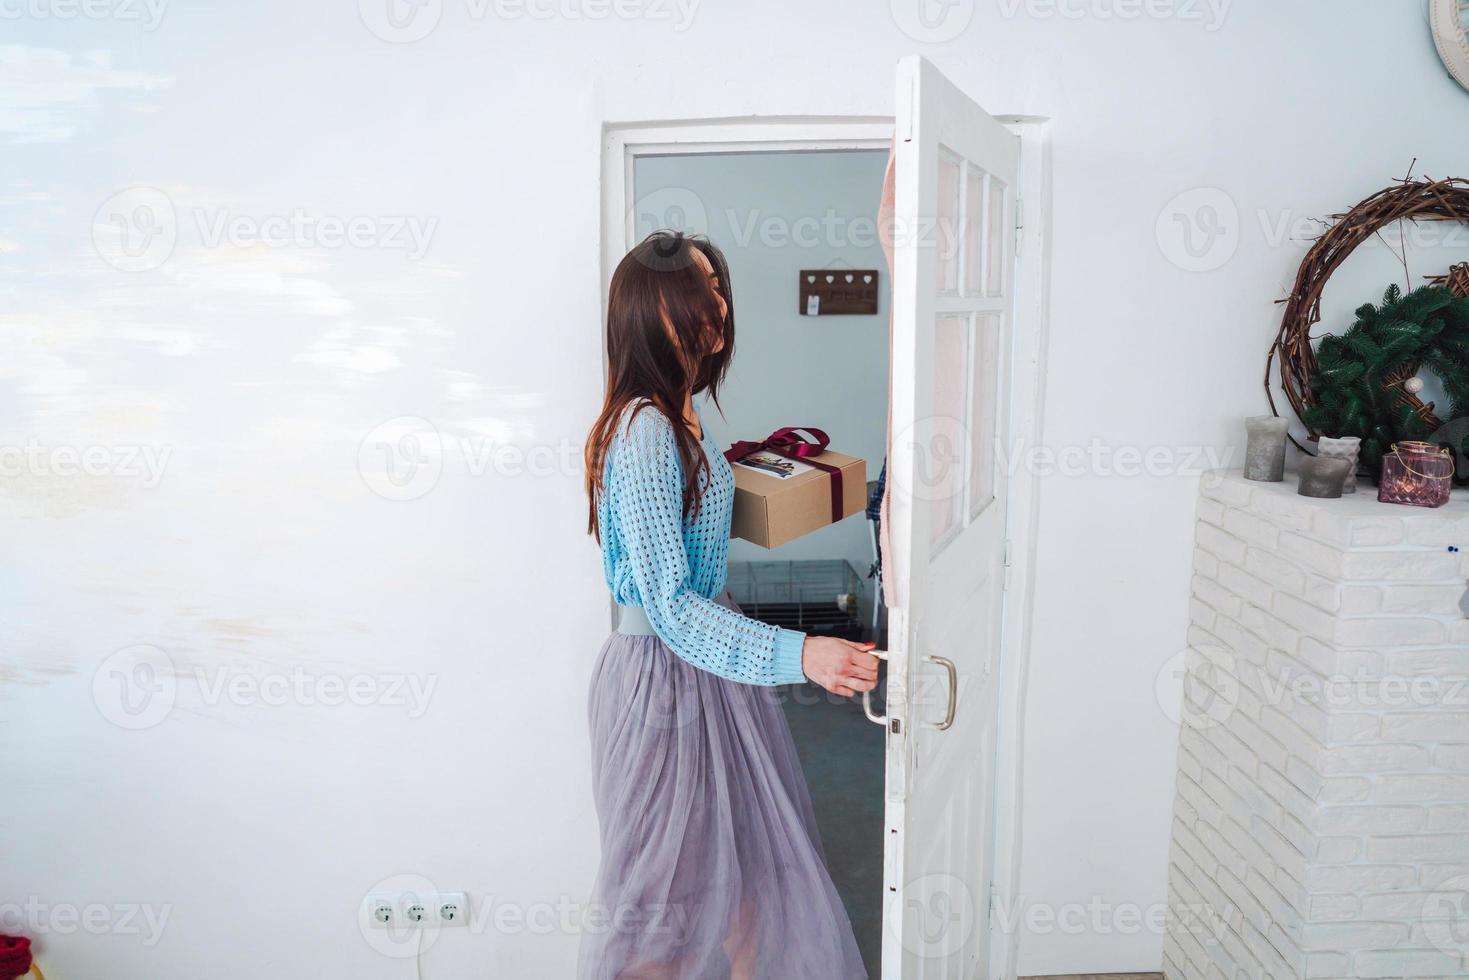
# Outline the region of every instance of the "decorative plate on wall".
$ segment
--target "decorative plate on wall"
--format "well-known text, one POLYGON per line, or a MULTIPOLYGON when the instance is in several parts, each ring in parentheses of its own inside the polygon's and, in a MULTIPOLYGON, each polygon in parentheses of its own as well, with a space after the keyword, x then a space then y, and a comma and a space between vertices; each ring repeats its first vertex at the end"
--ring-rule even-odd
POLYGON ((1431 21, 1436 47, 1449 71, 1465 88, 1469 90, 1469 0, 1431 0, 1431 21))

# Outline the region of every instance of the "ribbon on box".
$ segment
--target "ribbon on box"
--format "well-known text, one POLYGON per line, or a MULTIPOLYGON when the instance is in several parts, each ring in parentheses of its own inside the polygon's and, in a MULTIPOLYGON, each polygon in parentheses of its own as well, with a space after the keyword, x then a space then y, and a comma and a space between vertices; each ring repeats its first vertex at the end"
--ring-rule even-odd
POLYGON ((723 454, 732 465, 757 452, 768 451, 789 459, 799 460, 828 474, 831 494, 831 519, 834 524, 843 518, 843 479, 841 469, 834 465, 819 461, 815 457, 825 451, 829 445, 829 437, 823 430, 807 426, 790 426, 777 429, 762 441, 737 441, 723 454), (802 433, 810 436, 809 441, 802 433))

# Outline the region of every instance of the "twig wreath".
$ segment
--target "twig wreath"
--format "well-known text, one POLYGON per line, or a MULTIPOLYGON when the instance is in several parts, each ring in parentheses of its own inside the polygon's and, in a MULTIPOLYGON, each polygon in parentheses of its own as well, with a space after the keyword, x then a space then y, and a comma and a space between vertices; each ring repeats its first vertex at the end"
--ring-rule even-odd
MULTIPOLYGON (((1322 435, 1364 434, 1352 432, 1322 432, 1319 422, 1331 413, 1321 407, 1321 392, 1333 379, 1324 378, 1309 332, 1320 319, 1321 296, 1329 278, 1356 249, 1381 233, 1388 225, 1405 220, 1455 221, 1469 223, 1469 180, 1462 178, 1433 180, 1409 178, 1374 194, 1342 214, 1332 216, 1335 222, 1311 247, 1302 262, 1285 305, 1281 326, 1267 358, 1264 384, 1272 411, 1280 415, 1272 389, 1272 368, 1278 366, 1280 388, 1313 439, 1322 435)), ((1407 344, 1400 346, 1392 368, 1376 381, 1413 426, 1431 432, 1443 425, 1432 403, 1425 404, 1418 396, 1416 385, 1407 384, 1427 358, 1438 361, 1437 352, 1407 344)), ((1429 282, 1459 298, 1469 297, 1469 263, 1460 263, 1441 276, 1429 277, 1429 282)), ((1367 306, 1357 312, 1361 318, 1367 306)))

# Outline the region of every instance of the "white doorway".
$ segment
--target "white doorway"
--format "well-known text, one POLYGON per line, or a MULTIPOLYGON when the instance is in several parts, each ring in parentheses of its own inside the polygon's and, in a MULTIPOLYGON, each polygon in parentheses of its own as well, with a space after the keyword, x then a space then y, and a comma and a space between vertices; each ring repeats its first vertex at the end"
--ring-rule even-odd
MULTIPOLYGON (((987 252, 975 267, 999 285, 971 289, 962 249, 955 257, 957 277, 948 290, 921 240, 900 247, 891 296, 898 298, 892 385, 907 449, 893 442, 905 500, 893 499, 893 528, 905 598, 893 612, 893 698, 881 756, 873 750, 871 791, 882 794, 883 819, 863 861, 883 867, 878 903, 883 920, 880 963, 871 974, 888 978, 1013 976, 1015 937, 988 923, 992 899, 1014 896, 1018 855, 1019 762, 1035 505, 1033 476, 1008 465, 1011 447, 1037 442, 1045 318, 1047 206, 1046 125, 1033 121, 991 121, 919 58, 899 67, 898 119, 797 119, 643 124, 609 127, 603 137, 603 295, 614 264, 645 232, 638 206, 676 225, 677 193, 650 204, 638 183, 640 165, 647 180, 662 167, 659 188, 684 187, 671 174, 681 160, 718 155, 725 168, 784 154, 886 157, 897 124, 909 145, 899 147, 899 207, 913 219, 943 214, 936 201, 953 180, 961 225, 969 202, 990 201, 990 188, 999 187, 998 225, 982 204, 976 211, 987 235, 1004 225, 1000 256, 987 252), (946 515, 913 489, 914 434, 929 443, 933 434, 914 424, 945 410, 970 420, 988 392, 995 437, 990 505, 965 497, 946 515), (958 358, 969 367, 947 406, 934 403, 937 368, 958 358), (945 727, 951 678, 944 660, 954 664, 956 717, 945 727), (973 371, 995 357, 988 388, 973 371), (969 599, 983 593, 983 609, 971 613, 969 599), (925 647, 928 636, 940 640, 943 650, 925 647), (938 517, 952 522, 935 531, 938 517)), ((731 255, 737 321, 735 375, 759 376, 744 342, 750 322, 739 272, 731 255)), ((796 270, 823 265, 823 237, 817 247, 789 262, 788 284, 774 301, 794 307, 796 270)), ((864 448, 871 479, 882 465, 881 455, 864 448)), ((965 473, 973 473, 974 441, 962 450, 965 473)), ((708 228, 706 195, 693 194, 683 206, 702 207, 708 228)), ((814 418, 784 418, 780 424, 822 424, 814 418)), ((805 213, 824 211, 817 193, 805 213)), ((886 392, 871 392, 886 414, 886 392)), ((887 330, 886 308, 872 326, 887 330)), ((765 435, 742 427, 740 438, 765 435)), ((881 182, 872 188, 874 212, 881 182)))
MULTIPOLYGON (((720 447, 763 436, 786 425, 814 426, 829 435, 832 449, 867 461, 867 480, 877 481, 886 451, 890 285, 876 224, 888 153, 884 148, 727 153, 664 153, 639 155, 633 163, 634 240, 663 229, 704 235, 725 254, 733 293, 734 359, 719 395, 720 408, 702 406, 704 428, 720 447), (798 302, 800 270, 819 278, 872 276, 876 301, 870 313, 831 315, 813 314, 798 302)), ((777 692, 801 761, 832 880, 845 907, 870 975, 879 976, 883 904, 881 852, 884 838, 883 731, 869 723, 860 704, 806 683, 777 692)), ((729 592, 747 614, 778 626, 884 645, 885 638, 873 618, 876 596, 872 526, 860 513, 770 549, 736 538, 730 544, 729 592)))

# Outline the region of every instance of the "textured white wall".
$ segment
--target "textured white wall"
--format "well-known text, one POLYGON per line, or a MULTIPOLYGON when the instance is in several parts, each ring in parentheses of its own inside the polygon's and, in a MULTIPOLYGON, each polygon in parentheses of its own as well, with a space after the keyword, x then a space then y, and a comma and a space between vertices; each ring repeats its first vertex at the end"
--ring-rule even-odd
MULTIPOLYGON (((366 28, 384 4, 167 4, 161 21, 39 15, 65 8, 9 4, 0 61, 0 442, 41 452, 0 481, 0 741, 8 790, 0 819, 6 901, 35 899, 52 975, 247 977, 281 969, 304 975, 401 976, 406 967, 363 942, 353 910, 375 881, 405 872, 536 914, 536 923, 448 934, 426 956, 428 975, 569 976, 576 941, 555 910, 585 894, 597 852, 584 737, 584 684, 607 623, 598 560, 584 534, 579 472, 557 454, 578 444, 600 391, 597 167, 603 121, 761 114, 891 113, 893 60, 921 51, 990 109, 1055 119, 1054 313, 1045 430, 1054 446, 1227 446, 1260 403, 1260 364, 1300 247, 1273 243, 1258 218, 1332 213, 1403 173, 1413 156, 1428 174, 1461 169, 1469 99, 1436 64, 1419 2, 953 4, 934 30, 918 27, 908 4, 705 0, 691 7, 620 6, 647 16, 599 16, 591 5, 541 17, 463 0, 422 5, 438 27, 413 43, 385 43, 366 28), (120 729, 116 650, 155 646, 179 676, 172 711, 146 730, 120 729), (212 694, 223 677, 363 677, 378 690, 359 706, 212 694), (45 911, 97 903, 173 910, 157 946, 127 932, 63 933, 45 911), (285 246, 253 245, 255 226, 289 235, 296 216, 369 219, 349 247, 320 227, 285 246), (387 694, 393 679, 437 682, 427 706, 387 694), (68 476, 65 447, 100 448, 89 477, 68 476), (161 481, 126 460, 130 447, 169 456, 161 481), (1207 271, 1172 236, 1181 206, 1207 271), (434 225, 423 255, 395 219, 434 225), (538 449, 535 476, 501 448, 538 449), (166 195, 133 195, 98 211, 113 194, 140 183, 166 195)), ((1183 644, 1195 478, 1113 476, 1093 469, 1044 481, 1026 765, 1024 900, 1035 908, 1163 902, 1175 733, 1153 695, 1156 673, 1183 644)), ((1162 936, 1083 924, 1023 932, 1021 973, 1158 968, 1162 936)), ((123 670, 136 709, 150 675, 123 670)))

